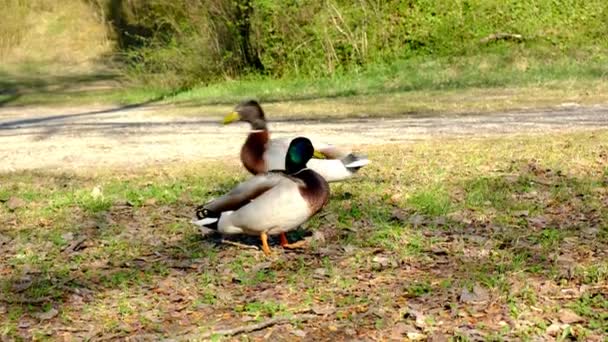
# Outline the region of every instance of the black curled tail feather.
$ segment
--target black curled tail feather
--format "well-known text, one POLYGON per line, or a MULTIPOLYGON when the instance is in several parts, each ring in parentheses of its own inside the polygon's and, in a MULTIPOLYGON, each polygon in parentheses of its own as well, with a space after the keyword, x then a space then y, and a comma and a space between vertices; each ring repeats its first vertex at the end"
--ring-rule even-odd
POLYGON ((213 215, 216 214, 212 211, 206 208, 205 209, 205 205, 201 205, 196 208, 196 216, 199 220, 200 219, 211 217, 219 217, 219 215, 213 215))
MULTIPOLYGON (((344 165, 347 165, 356 161, 362 160, 366 160, 368 159, 366 155, 351 153, 350 153, 343 158, 341 160, 344 165)), ((347 167, 348 170, 354 173, 364 166, 363 164, 362 166, 352 167, 347 167)))
POLYGON ((207 218, 214 218, 218 219, 214 222, 206 225, 204 226, 206 227, 213 230, 217 230, 218 228, 219 219, 222 213, 218 213, 214 211, 208 209, 203 206, 205 205, 202 205, 196 208, 196 216, 199 220, 207 218))

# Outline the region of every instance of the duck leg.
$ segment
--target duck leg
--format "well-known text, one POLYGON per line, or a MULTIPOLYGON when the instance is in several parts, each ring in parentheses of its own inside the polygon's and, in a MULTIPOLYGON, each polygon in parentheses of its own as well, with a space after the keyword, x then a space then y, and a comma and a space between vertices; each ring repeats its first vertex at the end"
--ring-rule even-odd
POLYGON ((304 240, 299 241, 291 244, 289 243, 285 233, 284 232, 280 234, 280 243, 281 247, 291 249, 303 248, 306 244, 306 241, 304 240))
POLYGON ((265 255, 268 256, 271 254, 270 249, 268 245, 266 232, 262 232, 260 236, 262 243, 262 249, 265 255))

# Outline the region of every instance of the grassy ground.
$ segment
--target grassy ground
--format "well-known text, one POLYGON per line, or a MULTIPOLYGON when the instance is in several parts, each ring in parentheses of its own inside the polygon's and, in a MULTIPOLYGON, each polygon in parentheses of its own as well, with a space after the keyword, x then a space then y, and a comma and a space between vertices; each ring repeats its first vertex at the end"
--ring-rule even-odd
POLYGON ((497 69, 493 67, 486 73, 478 66, 491 63, 491 59, 464 59, 450 66, 447 61, 422 63, 426 67, 418 68, 413 60, 403 68, 397 67, 361 74, 319 80, 261 79, 226 82, 173 94, 164 90, 129 86, 119 74, 108 69, 88 73, 62 72, 60 76, 39 66, 31 66, 22 70, 0 72, 0 85, 4 90, 0 95, 0 105, 9 106, 33 105, 42 106, 71 106, 151 103, 176 105, 177 110, 167 111, 181 115, 206 113, 215 114, 222 113, 244 99, 255 98, 263 101, 276 118, 293 116, 304 117, 324 116, 341 117, 395 116, 411 113, 489 113, 499 111, 549 107, 571 102, 588 105, 608 102, 608 89, 605 80, 608 71, 605 67, 591 63, 587 65, 537 66, 535 70, 527 72, 508 67, 497 69))
POLYGON ((406 113, 459 112, 486 112, 555 106, 567 102, 586 104, 604 103, 608 101, 607 74, 606 59, 598 58, 581 62, 571 58, 556 56, 547 64, 545 56, 523 51, 505 53, 501 50, 495 53, 449 58, 420 58, 397 62, 389 66, 375 66, 364 72, 319 79, 273 79, 265 77, 248 78, 236 81, 228 81, 183 91, 174 91, 145 87, 128 82, 119 71, 102 67, 89 70, 54 70, 42 64, 31 64, 0 70, 1 81, 0 106, 35 105, 69 106, 93 104, 121 104, 154 103, 173 104, 185 109, 196 108, 196 113, 217 111, 218 107, 231 107, 244 99, 255 98, 276 107, 274 111, 288 116, 292 111, 299 114, 346 116, 392 116, 406 113))
MULTIPOLYGON (((274 317, 287 317, 292 326, 278 324, 247 335, 252 339, 407 338, 454 336, 456 340, 532 339, 536 336, 601 342, 608 334, 608 163, 608 132, 521 136, 485 140, 453 139, 369 148, 366 152, 375 161, 354 181, 332 185, 331 201, 323 213, 306 225, 313 237, 303 231, 291 234, 290 239, 310 238, 312 248, 291 253, 273 245, 274 257, 267 260, 260 251, 219 243, 216 237, 202 237, 189 222, 194 206, 228 190, 246 175, 235 161, 122 171, 101 170, 85 174, 58 174, 47 171, 3 174, 0 183, 0 337, 29 339, 64 338, 185 336, 191 340, 217 330, 248 325, 274 317)), ((256 240, 234 239, 244 244, 259 245, 256 240)))
POLYGON ((375 65, 359 73, 350 73, 329 78, 314 79, 306 78, 295 78, 273 79, 260 77, 200 87, 177 94, 171 98, 175 101, 185 101, 199 104, 232 103, 244 97, 255 97, 265 101, 299 100, 394 93, 415 92, 426 92, 480 88, 486 89, 515 87, 530 88, 539 87, 550 89, 576 87, 581 89, 597 81, 605 80, 608 75, 606 60, 602 57, 585 59, 580 61, 570 56, 562 56, 557 52, 541 54, 535 51, 520 50, 516 48, 509 50, 502 49, 468 56, 444 57, 420 57, 395 62, 389 65, 375 65))

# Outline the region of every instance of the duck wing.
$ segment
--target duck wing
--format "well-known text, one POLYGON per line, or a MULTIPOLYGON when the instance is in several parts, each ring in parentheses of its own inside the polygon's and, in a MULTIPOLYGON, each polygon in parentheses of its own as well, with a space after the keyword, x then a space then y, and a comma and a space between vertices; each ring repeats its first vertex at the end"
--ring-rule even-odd
POLYGON ((254 176, 238 185, 232 190, 226 194, 202 206, 202 208, 216 213, 220 213, 226 211, 230 211, 237 210, 274 187, 284 179, 284 175, 280 173, 275 173, 273 172, 254 176))

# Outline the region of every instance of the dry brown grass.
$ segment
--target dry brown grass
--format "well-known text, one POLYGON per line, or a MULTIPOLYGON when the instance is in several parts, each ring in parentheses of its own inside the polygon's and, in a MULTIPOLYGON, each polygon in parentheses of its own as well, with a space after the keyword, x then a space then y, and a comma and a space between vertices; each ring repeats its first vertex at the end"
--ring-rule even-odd
POLYGON ((46 0, 19 1, 11 0, 1 0, 3 10, 0 13, 0 62, 5 70, 22 69, 32 65, 44 65, 45 69, 50 70, 55 69, 59 71, 90 68, 105 54, 110 52, 112 43, 108 38, 107 28, 89 5, 79 0, 54 1, 46 0))

